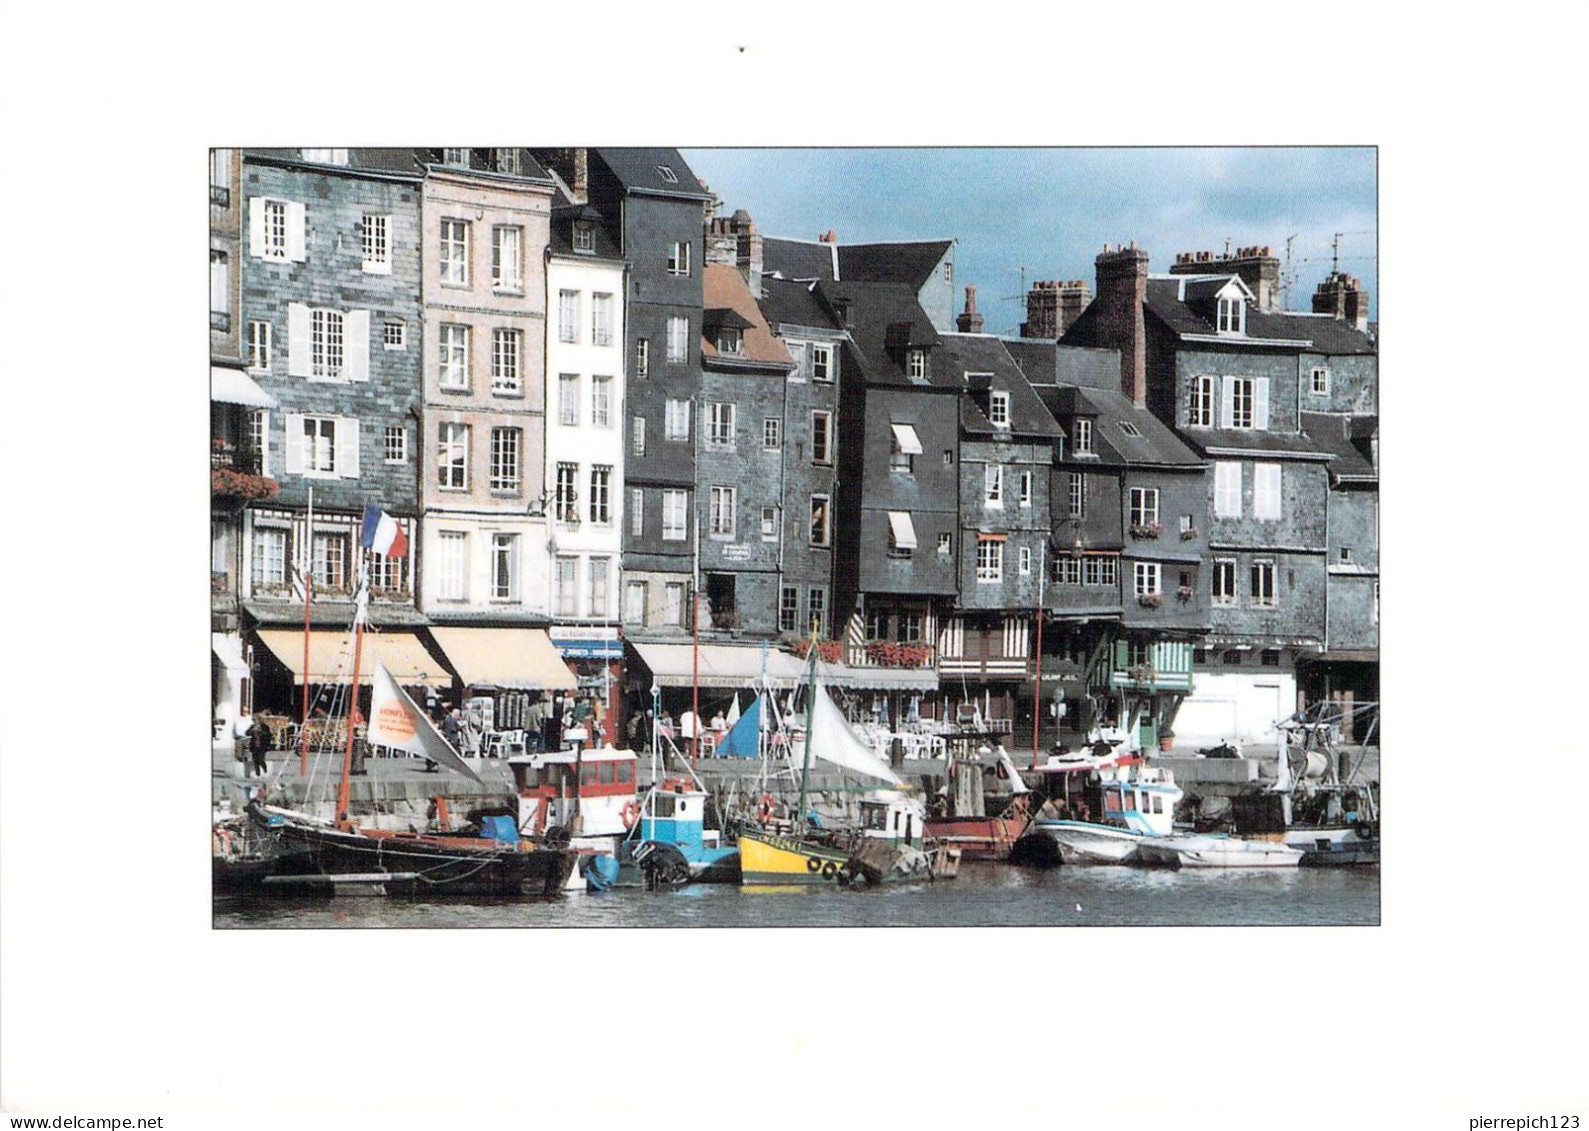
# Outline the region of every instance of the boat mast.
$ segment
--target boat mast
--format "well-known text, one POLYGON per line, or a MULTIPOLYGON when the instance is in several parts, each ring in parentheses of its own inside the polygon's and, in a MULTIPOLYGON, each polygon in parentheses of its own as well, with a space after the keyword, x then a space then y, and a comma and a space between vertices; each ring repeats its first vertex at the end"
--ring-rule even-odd
POLYGON ((355 600, 355 647, 344 759, 336 804, 336 827, 346 830, 352 828, 348 813, 350 802, 350 779, 355 739, 356 722, 359 716, 359 685, 363 635, 367 609, 367 565, 361 553, 360 559, 358 588, 355 600))
POLYGON ((309 697, 310 675, 309 659, 311 630, 311 611, 313 579, 312 543, 313 535, 313 489, 311 485, 308 489, 308 498, 305 541, 308 547, 306 558, 308 567, 304 574, 305 591, 303 685, 299 743, 300 751, 300 777, 307 777, 307 759, 306 755, 309 715, 309 697))
POLYGON ((1047 540, 1040 541, 1038 593, 1036 613, 1036 636, 1034 682, 1034 705, 1032 759, 1032 769, 1037 770, 1039 754, 1039 740, 1042 699, 1041 677, 1042 673, 1042 640, 1044 613, 1044 590, 1046 578, 1046 548, 1047 540))
POLYGON ((800 783, 799 806, 797 817, 799 831, 803 834, 806 825, 807 781, 814 735, 814 716, 817 688, 815 676, 818 651, 818 638, 815 620, 813 622, 810 649, 808 655, 808 704, 805 743, 800 783))
MULTIPOLYGON (((697 488, 692 509, 693 526, 691 611, 692 631, 692 723, 690 739, 690 765, 692 773, 696 766, 701 726, 699 706, 699 630, 700 608, 700 559, 699 522, 700 500, 697 488)), ((700 425, 699 402, 692 400, 695 447, 694 458, 698 466, 700 448, 700 425)))

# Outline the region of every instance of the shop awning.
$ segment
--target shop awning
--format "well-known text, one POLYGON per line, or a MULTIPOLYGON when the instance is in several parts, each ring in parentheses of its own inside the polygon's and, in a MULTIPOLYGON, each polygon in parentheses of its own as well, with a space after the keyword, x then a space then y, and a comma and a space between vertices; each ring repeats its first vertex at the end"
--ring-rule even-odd
POLYGON ((923 450, 921 443, 913 426, 909 424, 893 423, 891 428, 900 452, 904 454, 922 454, 923 450))
MULTIPOLYGON (((759 646, 741 646, 703 643, 699 649, 699 686, 714 688, 743 688, 761 679, 764 650, 759 646)), ((690 643, 645 643, 630 641, 659 687, 688 687, 692 685, 694 669, 694 649, 690 643)), ((775 687, 790 687, 796 685, 804 675, 804 664, 794 656, 776 649, 768 649, 766 655, 766 673, 775 687)))
POLYGON ((242 370, 211 366, 211 401, 264 409, 275 408, 278 402, 242 370))
POLYGON ((856 666, 818 661, 818 678, 832 686, 861 690, 921 692, 939 690, 940 682, 936 670, 929 668, 912 668, 856 666))
POLYGON ((910 512, 890 511, 888 515, 894 541, 896 548, 912 550, 917 548, 917 538, 910 512))
POLYGON ((243 657, 239 640, 221 633, 212 633, 212 653, 228 671, 240 671, 247 674, 248 666, 243 657))
POLYGON ((523 628, 437 627, 430 630, 464 685, 476 687, 567 690, 577 687, 578 681, 544 630, 523 628))
MULTIPOLYGON (((400 685, 449 686, 452 676, 425 648, 413 632, 365 632, 359 684, 369 684, 376 660, 383 663, 400 685)), ((352 638, 347 632, 311 631, 309 639, 308 683, 345 683, 351 678, 354 650, 352 638)), ((285 629, 259 629, 259 641, 292 673, 295 684, 304 682, 304 636, 302 632, 285 629)))

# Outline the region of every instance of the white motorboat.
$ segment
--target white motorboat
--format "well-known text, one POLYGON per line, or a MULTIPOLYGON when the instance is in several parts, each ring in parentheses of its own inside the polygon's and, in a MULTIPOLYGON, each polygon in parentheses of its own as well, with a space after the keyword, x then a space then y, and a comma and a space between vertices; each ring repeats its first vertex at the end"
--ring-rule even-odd
POLYGON ((1137 858, 1138 845, 1144 840, 1171 835, 1174 810, 1183 795, 1170 772, 1139 766, 1133 776, 1128 765, 1095 767, 1103 779, 1098 786, 1102 820, 1039 817, 1030 824, 1024 837, 1037 838, 1026 844, 1023 856, 1041 862, 1048 856, 1044 840, 1050 841, 1061 862, 1067 865, 1133 863, 1137 858))
POLYGON ((1137 861, 1145 865, 1184 868, 1219 868, 1296 867, 1304 856, 1301 850, 1279 842, 1206 834, 1177 834, 1156 838, 1145 838, 1138 844, 1137 861))

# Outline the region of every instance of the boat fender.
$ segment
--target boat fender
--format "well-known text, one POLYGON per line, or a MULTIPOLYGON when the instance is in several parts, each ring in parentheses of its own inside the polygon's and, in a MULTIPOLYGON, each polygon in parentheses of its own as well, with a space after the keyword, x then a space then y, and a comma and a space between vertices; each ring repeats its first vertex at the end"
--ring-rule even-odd
POLYGON ((821 870, 822 864, 817 858, 807 858, 806 864, 808 871, 815 873, 821 870))
POLYGON ((764 822, 771 819, 775 810, 776 800, 770 793, 764 793, 760 799, 757 810, 759 819, 764 822))
POLYGON ((637 800, 631 799, 624 806, 621 813, 621 818, 626 829, 632 829, 640 817, 641 808, 637 800))
POLYGON ((832 879, 835 875, 838 869, 836 863, 829 861, 822 866, 822 874, 825 879, 832 879))

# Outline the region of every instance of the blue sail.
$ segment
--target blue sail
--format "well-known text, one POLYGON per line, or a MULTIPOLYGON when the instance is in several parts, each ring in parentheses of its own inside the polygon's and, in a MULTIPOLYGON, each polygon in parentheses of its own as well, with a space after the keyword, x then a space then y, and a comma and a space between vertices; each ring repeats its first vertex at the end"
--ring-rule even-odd
POLYGON ((746 758, 760 757, 759 741, 761 726, 762 699, 759 695, 724 737, 715 750, 717 755, 746 758))

